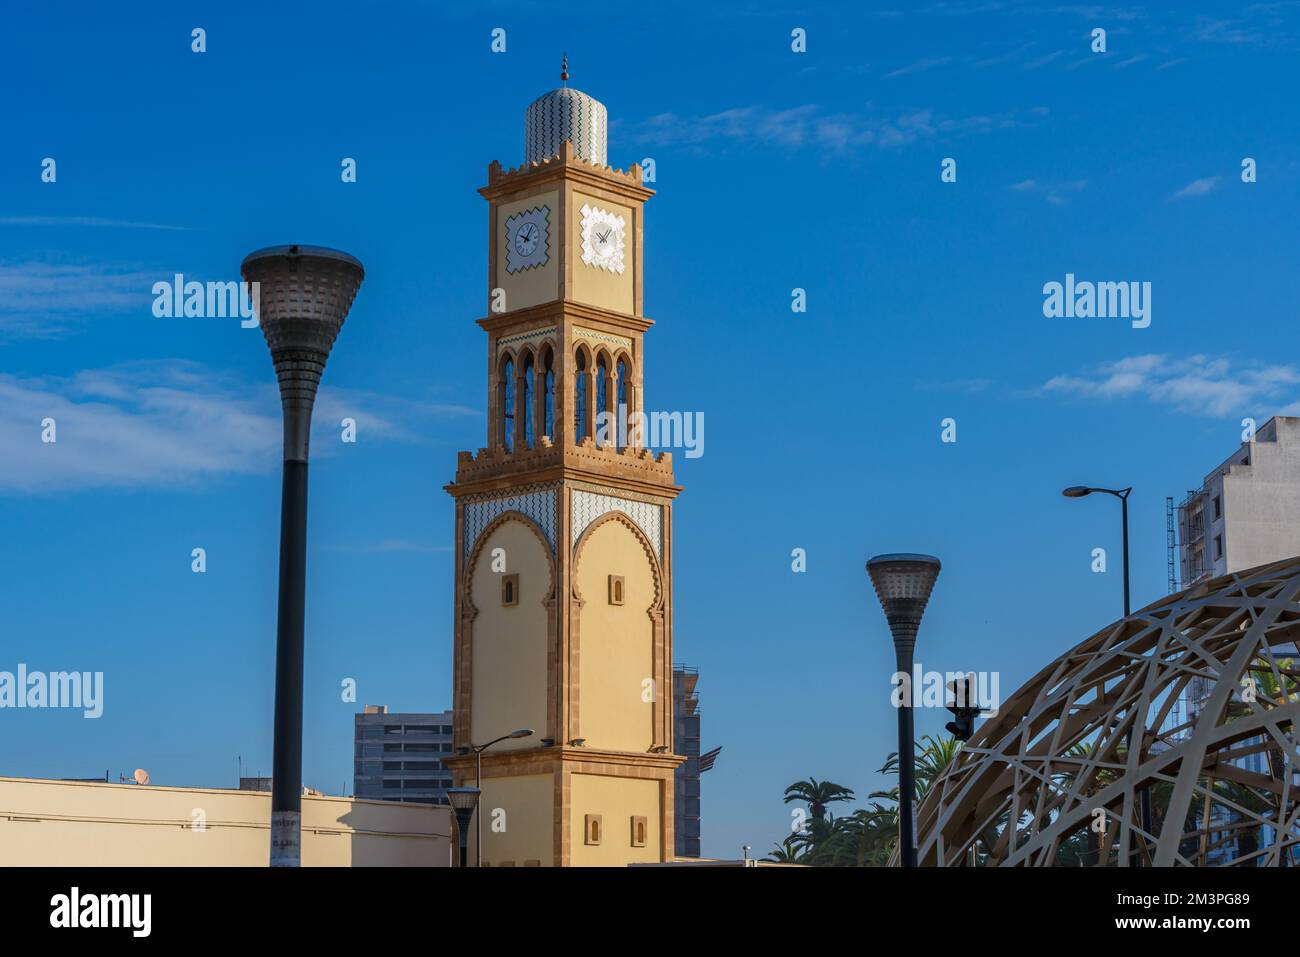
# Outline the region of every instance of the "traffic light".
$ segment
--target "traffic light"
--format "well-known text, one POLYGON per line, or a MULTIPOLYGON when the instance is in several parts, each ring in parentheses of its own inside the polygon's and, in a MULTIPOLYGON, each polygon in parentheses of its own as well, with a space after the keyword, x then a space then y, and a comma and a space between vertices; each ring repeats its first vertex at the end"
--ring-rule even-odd
POLYGON ((976 699, 974 675, 968 674, 949 683, 947 690, 952 694, 952 701, 946 708, 954 714, 954 720, 947 723, 944 728, 961 742, 968 742, 974 731, 974 720, 981 710, 976 699))

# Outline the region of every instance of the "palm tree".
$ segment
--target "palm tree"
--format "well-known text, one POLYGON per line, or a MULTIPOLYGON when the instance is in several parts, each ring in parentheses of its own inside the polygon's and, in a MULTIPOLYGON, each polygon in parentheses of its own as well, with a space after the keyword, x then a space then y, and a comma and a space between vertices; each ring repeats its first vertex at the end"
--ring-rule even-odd
POLYGON ((803 781, 798 781, 785 789, 784 803, 803 801, 809 805, 809 810, 815 820, 821 820, 826 816, 827 805, 834 802, 849 801, 855 797, 852 789, 827 781, 818 782, 814 777, 803 781))
MULTIPOLYGON (((917 745, 915 756, 915 799, 919 803, 934 782, 957 756, 962 743, 954 737, 940 739, 928 734, 917 745)), ((898 752, 891 752, 877 773, 898 775, 898 752)), ((871 796, 888 797, 894 801, 898 801, 898 788, 894 788, 887 792, 875 792, 871 796)))
POLYGON ((804 863, 805 855, 793 839, 793 835, 781 844, 775 846, 764 859, 765 862, 792 864, 804 863))

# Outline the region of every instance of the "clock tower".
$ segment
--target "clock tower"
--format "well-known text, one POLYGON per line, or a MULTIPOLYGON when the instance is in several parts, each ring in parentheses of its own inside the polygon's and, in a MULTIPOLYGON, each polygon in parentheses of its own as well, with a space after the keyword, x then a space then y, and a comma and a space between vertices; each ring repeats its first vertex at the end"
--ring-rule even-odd
POLYGON ((502 740, 483 752, 479 821, 470 827, 471 862, 481 833, 483 864, 494 866, 621 865, 672 859, 674 770, 685 759, 672 753, 672 503, 680 488, 674 484, 671 455, 645 449, 637 424, 644 412, 645 334, 652 325, 642 309, 644 204, 652 195, 635 164, 625 172, 606 165, 606 107, 568 85, 560 87, 532 102, 525 114, 525 163, 510 170, 493 161, 480 194, 488 201, 488 314, 477 322, 487 335, 488 443, 476 453, 460 452, 455 481, 445 488, 455 499, 454 741, 458 754, 447 761, 458 786, 475 784, 474 749, 523 728, 533 735, 502 740))

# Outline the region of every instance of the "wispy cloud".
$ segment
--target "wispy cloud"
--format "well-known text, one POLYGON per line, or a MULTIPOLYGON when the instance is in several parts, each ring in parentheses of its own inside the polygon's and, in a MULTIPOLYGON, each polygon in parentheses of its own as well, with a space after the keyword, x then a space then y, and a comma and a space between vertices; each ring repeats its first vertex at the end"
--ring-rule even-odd
POLYGON ((146 271, 137 266, 114 263, 84 263, 37 261, 17 262, 0 260, 0 334, 28 337, 57 337, 88 316, 138 308, 148 311, 152 301, 151 286, 159 277, 156 271, 146 271))
POLYGON ((1024 69, 1029 70, 1037 69, 1065 55, 1066 50, 1056 50, 1038 57, 1030 61, 1024 65, 1024 69))
POLYGON ((995 384, 993 380, 986 378, 955 378, 951 379, 928 379, 916 380, 915 388, 925 391, 943 391, 960 392, 970 394, 979 394, 985 392, 995 384))
POLYGON ((918 73, 953 62, 951 57, 944 56, 942 57, 928 57, 917 61, 909 65, 884 74, 886 79, 918 73))
POLYGON ((1041 392, 1104 400, 1144 399, 1176 410, 1211 416, 1246 414, 1268 407, 1277 407, 1288 396, 1295 396, 1300 390, 1300 366, 1292 364, 1271 364, 1198 354, 1182 358, 1159 354, 1144 354, 1100 364, 1086 374, 1056 376, 1043 384, 1041 392))
POLYGON ((1013 191, 1041 196, 1048 202, 1054 205, 1063 205, 1069 201, 1069 194, 1081 191, 1088 185, 1086 180, 1074 180, 1057 183, 1044 183, 1031 178, 1017 182, 1008 188, 1013 191))
POLYGON ((811 148, 833 153, 863 147, 892 148, 944 134, 977 133, 1023 125, 1047 113, 1046 107, 961 117, 943 117, 928 109, 905 112, 886 118, 873 113, 833 113, 811 104, 787 109, 746 106, 715 113, 691 116, 672 113, 658 114, 640 122, 619 124, 618 134, 621 140, 643 145, 694 150, 761 145, 781 147, 790 150, 811 148))
POLYGON ((76 226, 106 228, 178 231, 192 231, 195 227, 91 217, 14 216, 0 217, 0 225, 25 226, 76 226))
MULTIPOLYGON (((278 463, 282 438, 278 391, 273 381, 253 384, 189 361, 150 361, 82 371, 71 376, 28 378, 0 374, 0 449, 0 492, 36 493, 107 487, 161 487, 192 484, 211 478, 272 470, 278 463), (55 420, 57 442, 42 442, 42 421, 55 420)), ((329 455, 341 448, 339 423, 346 416, 357 420, 358 441, 419 441, 430 418, 479 414, 465 407, 408 401, 371 393, 333 388, 321 387, 314 419, 313 455, 329 455)))
POLYGON ((1258 26, 1231 19, 1216 19, 1210 16, 1198 15, 1191 29, 1192 38, 1202 42, 1238 46, 1272 46, 1278 40, 1270 32, 1258 26))
POLYGON ((1216 188, 1222 177, 1216 176, 1197 179, 1188 184, 1173 194, 1172 199, 1190 198, 1207 194, 1216 188))

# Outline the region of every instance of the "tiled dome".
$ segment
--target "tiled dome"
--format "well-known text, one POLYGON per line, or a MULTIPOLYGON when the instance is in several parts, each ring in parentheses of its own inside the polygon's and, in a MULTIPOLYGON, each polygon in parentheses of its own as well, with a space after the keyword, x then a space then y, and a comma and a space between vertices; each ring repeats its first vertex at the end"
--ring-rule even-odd
POLYGON ((541 96, 527 107, 525 135, 525 162, 541 161, 559 153, 562 143, 566 140, 572 141, 577 156, 591 163, 607 166, 607 112, 605 106, 590 96, 572 88, 562 87, 541 96))

